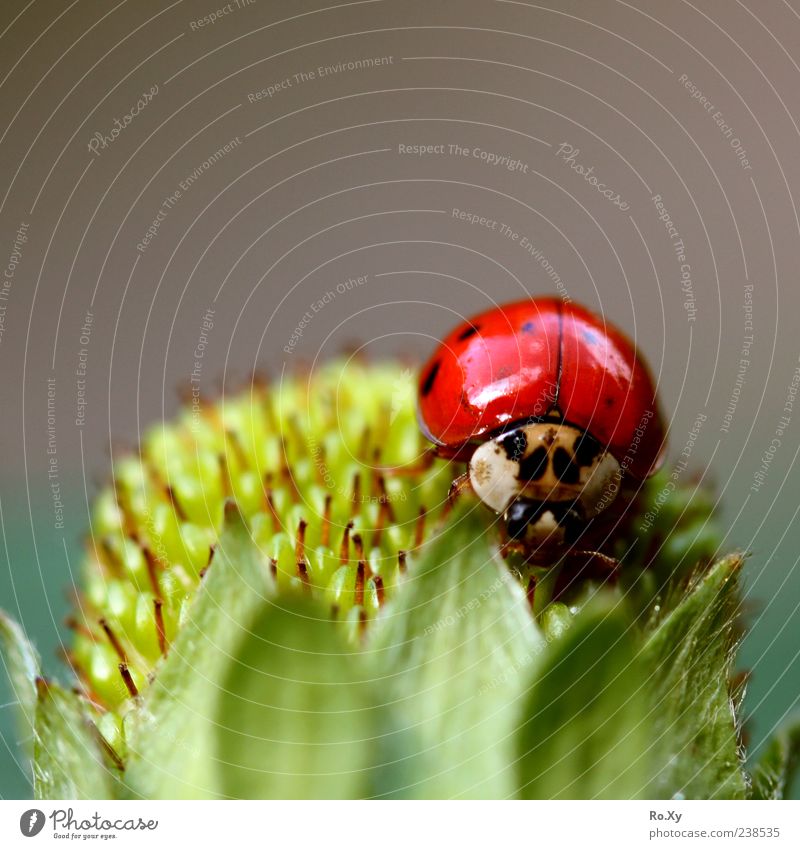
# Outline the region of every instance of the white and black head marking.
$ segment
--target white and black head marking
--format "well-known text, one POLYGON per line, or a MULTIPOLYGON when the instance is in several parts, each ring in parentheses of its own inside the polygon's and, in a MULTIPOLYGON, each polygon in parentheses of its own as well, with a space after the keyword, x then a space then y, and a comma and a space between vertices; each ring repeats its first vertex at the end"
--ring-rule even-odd
POLYGON ((510 536, 533 543, 559 545, 570 542, 588 520, 596 516, 612 501, 615 490, 608 485, 619 475, 619 464, 594 438, 579 428, 556 421, 521 425, 484 443, 474 451, 469 464, 469 476, 473 490, 486 505, 505 516, 510 536))

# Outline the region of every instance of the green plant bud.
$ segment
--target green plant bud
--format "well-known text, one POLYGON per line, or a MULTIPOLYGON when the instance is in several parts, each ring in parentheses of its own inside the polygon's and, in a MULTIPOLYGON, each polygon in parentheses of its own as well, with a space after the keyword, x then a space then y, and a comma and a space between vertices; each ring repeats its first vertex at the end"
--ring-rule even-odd
POLYGON ((391 524, 382 528, 380 539, 380 551, 383 558, 375 560, 379 567, 373 567, 375 571, 383 574, 387 567, 383 561, 388 561, 389 568, 393 568, 396 564, 398 551, 403 549, 407 545, 408 539, 408 534, 406 529, 401 524, 391 524))
POLYGON ((574 617, 565 604, 558 602, 553 602, 546 607, 541 618, 541 625, 545 636, 548 641, 559 639, 568 631, 572 624, 574 617))
POLYGON ((207 528, 188 522, 183 522, 180 527, 181 547, 182 551, 179 560, 187 569, 188 573, 197 578, 202 570, 207 567, 211 554, 211 549, 215 540, 214 534, 207 528))
POLYGON ((273 536, 268 550, 268 554, 275 570, 279 588, 292 586, 294 579, 298 577, 298 561, 296 555, 296 543, 288 534, 281 532, 273 536))
POLYGON ((233 496, 240 508, 246 516, 251 517, 255 515, 262 509, 263 499, 263 489, 262 484, 256 473, 251 471, 244 471, 237 475, 233 483, 233 496))
POLYGON ((313 556, 309 558, 309 570, 312 586, 324 589, 330 582, 335 572, 341 565, 339 557, 331 548, 323 546, 318 546, 314 549, 313 556))
POLYGON ((169 480, 173 473, 181 469, 180 465, 185 451, 185 445, 176 429, 166 426, 154 426, 145 437, 142 448, 142 453, 147 461, 163 480, 169 480))
POLYGON ((92 523, 92 533, 95 538, 108 537, 121 533, 124 526, 124 514, 110 490, 105 490, 98 497, 94 505, 92 523))
MULTIPOLYGON (((75 633, 67 657, 83 696, 42 680, 38 659, 19 628, 0 613, 0 645, 35 748, 37 791, 54 798, 75 798, 85 786, 96 797, 174 798, 180 796, 393 796, 590 797, 639 794, 644 798, 742 798, 749 786, 742 768, 736 692, 729 682, 739 626, 741 556, 709 564, 718 547, 713 496, 665 471, 646 482, 614 530, 606 551, 619 551, 623 563, 570 550, 553 563, 530 565, 523 552, 498 549, 499 520, 467 495, 448 506, 450 483, 464 465, 438 460, 421 472, 426 449, 415 416, 417 374, 392 364, 366 365, 355 358, 202 404, 145 433, 140 455, 121 456, 94 506, 76 612, 66 623, 75 633)), ((753 784, 764 797, 780 793, 796 757, 788 736, 776 741, 753 784)))
MULTIPOLYGON (((191 615, 193 597, 207 570, 214 570, 226 502, 235 504, 244 519, 258 562, 253 565, 278 593, 311 595, 327 604, 356 642, 363 639, 384 605, 406 586, 407 571, 413 571, 428 538, 437 531, 456 469, 451 462, 437 460, 426 470, 391 474, 391 466, 417 467, 428 445, 420 435, 415 411, 417 380, 415 372, 389 364, 366 365, 354 360, 327 364, 310 375, 299 374, 271 387, 258 385, 215 403, 204 403, 201 415, 185 407, 174 422, 154 426, 144 437, 140 456, 124 456, 115 462, 112 485, 101 492, 93 508, 93 537, 84 562, 83 597, 91 632, 77 634, 73 656, 86 690, 104 706, 125 710, 131 687, 147 689, 147 676, 159 669, 164 655, 191 615), (119 672, 120 655, 100 625, 105 620, 128 661, 128 683, 119 672)), ((659 504, 659 515, 650 532, 642 534, 644 548, 662 526, 680 519, 681 534, 672 535, 665 557, 671 559, 688 549, 698 559, 712 550, 710 533, 698 536, 685 525, 688 514, 699 521, 712 509, 707 498, 687 496, 680 486, 659 504)), ((559 567, 538 570, 532 600, 535 614, 548 635, 559 635, 572 615, 563 605, 551 605, 559 567)), ((637 506, 643 511, 653 507, 668 479, 661 474, 648 482, 637 506)), ((582 585, 565 602, 578 608, 587 598, 582 585)), ((528 590, 531 572, 518 562, 521 586, 528 590)), ((514 569, 514 555, 505 564, 514 569)))
POLYGON ((384 589, 382 579, 378 576, 372 576, 367 580, 364 588, 363 609, 367 618, 372 618, 377 615, 381 608, 382 604, 384 589))
MULTIPOLYGON (((172 479, 171 484, 176 500, 188 520, 202 527, 214 527, 218 524, 217 511, 219 505, 215 502, 209 503, 209 493, 205 490, 201 480, 196 477, 192 477, 188 472, 172 479)), ((219 493, 215 491, 212 495, 219 500, 219 493)))
POLYGON ((714 504, 711 494, 708 490, 691 482, 675 484, 667 471, 662 470, 647 481, 644 486, 639 501, 639 512, 647 519, 646 524, 652 527, 651 533, 667 534, 678 524, 683 524, 692 519, 708 517, 713 513, 714 504))
POLYGON ((121 626, 123 630, 127 630, 133 626, 137 599, 140 597, 135 588, 130 584, 115 580, 108 582, 105 603, 102 609, 106 611, 108 618, 121 626))
POLYGON ((182 598, 194 589, 194 583, 186 571, 180 565, 175 567, 163 570, 158 577, 158 583, 160 590, 160 594, 164 601, 173 604, 178 604, 182 598))
POLYGON ((363 571, 356 565, 341 566, 334 574, 325 591, 326 600, 337 613, 340 619, 345 617, 354 605, 363 603, 363 584, 364 580, 363 571), (360 591, 357 585, 359 576, 361 580, 360 591))
MULTIPOLYGON (((91 683, 91 693, 112 709, 117 707, 128 699, 131 694, 120 671, 120 658, 110 645, 98 642, 91 646, 83 661, 87 676, 91 683)), ((142 677, 130 670, 134 683, 138 690, 143 684, 142 677)))
POLYGON ((98 717, 96 722, 98 730, 107 744, 123 761, 127 754, 124 731, 123 722, 120 716, 116 713, 112 711, 106 711, 98 717))
POLYGON ((150 550, 158 553, 158 557, 166 562, 180 562, 182 554, 182 548, 180 540, 180 525, 173 506, 164 502, 154 504, 148 516, 146 528, 146 537, 150 550))
POLYGON ((222 445, 216 453, 209 451, 197 452, 190 462, 187 469, 189 473, 196 476, 201 485, 204 492, 207 509, 215 519, 215 527, 221 523, 221 517, 217 520, 214 514, 224 506, 224 469, 226 461, 224 445, 222 445))
MULTIPOLYGON (((152 665, 162 653, 162 640, 159 636, 159 629, 156 617, 154 599, 141 594, 136 602, 135 619, 135 634, 137 649, 152 665)), ((162 618, 165 610, 162 606, 162 618)))
POLYGON ((369 550, 366 562, 368 566, 368 573, 378 575, 382 570, 392 567, 396 562, 396 557, 386 557, 381 548, 372 547, 369 550))
POLYGON ((352 645, 358 645, 363 636, 367 619, 367 615, 364 607, 360 605, 356 605, 347 610, 345 613, 339 612, 339 618, 343 620, 346 639, 352 645))
POLYGON ((285 511, 286 533, 294 538, 297 530, 301 522, 305 522, 307 530, 309 520, 311 516, 309 508, 303 504, 295 504, 285 511))
POLYGON ((715 525, 706 519, 702 518, 685 527, 679 529, 670 534, 663 544, 663 548, 660 556, 665 562, 673 564, 683 573, 690 573, 698 563, 709 562, 713 559, 717 551, 719 543, 719 534, 715 525))

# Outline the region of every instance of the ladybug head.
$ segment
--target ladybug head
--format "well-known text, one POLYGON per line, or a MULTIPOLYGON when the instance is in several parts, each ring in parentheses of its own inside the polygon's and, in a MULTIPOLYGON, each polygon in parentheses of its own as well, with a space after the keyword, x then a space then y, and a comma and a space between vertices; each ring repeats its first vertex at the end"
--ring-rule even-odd
POLYGON ((555 420, 525 424, 500 434, 478 446, 469 461, 469 475, 472 489, 484 503, 496 512, 505 514, 510 536, 534 541, 565 542, 571 531, 603 511, 615 498, 620 471, 620 465, 609 452, 588 433, 572 425, 555 420))

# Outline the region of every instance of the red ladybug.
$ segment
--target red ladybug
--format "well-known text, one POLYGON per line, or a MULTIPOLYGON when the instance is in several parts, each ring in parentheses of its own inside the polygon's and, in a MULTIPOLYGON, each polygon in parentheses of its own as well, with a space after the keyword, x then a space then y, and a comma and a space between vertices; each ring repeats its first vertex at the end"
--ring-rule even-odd
POLYGON ((424 434, 435 444, 434 455, 468 462, 468 471, 454 483, 453 493, 470 488, 484 503, 504 517, 510 543, 536 560, 550 560, 580 539, 585 543, 587 529, 618 496, 625 476, 641 481, 655 472, 664 458, 665 436, 653 379, 627 336, 582 306, 554 298, 534 298, 491 309, 459 325, 443 340, 421 372, 419 383, 419 421, 424 434))

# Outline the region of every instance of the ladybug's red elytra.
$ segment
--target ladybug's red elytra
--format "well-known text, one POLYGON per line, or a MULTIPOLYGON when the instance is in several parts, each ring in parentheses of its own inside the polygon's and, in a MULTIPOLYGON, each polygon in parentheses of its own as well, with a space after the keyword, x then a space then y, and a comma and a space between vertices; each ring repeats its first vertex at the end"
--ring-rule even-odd
POLYGON ((619 496, 621 478, 643 479, 654 473, 664 459, 665 435, 653 379, 630 340, 619 330, 581 305, 543 296, 492 308, 460 324, 444 338, 419 375, 419 426, 435 446, 435 455, 468 462, 467 472, 454 483, 454 492, 470 488, 486 505, 504 517, 509 540, 535 559, 549 559, 585 536, 586 528, 619 496))

